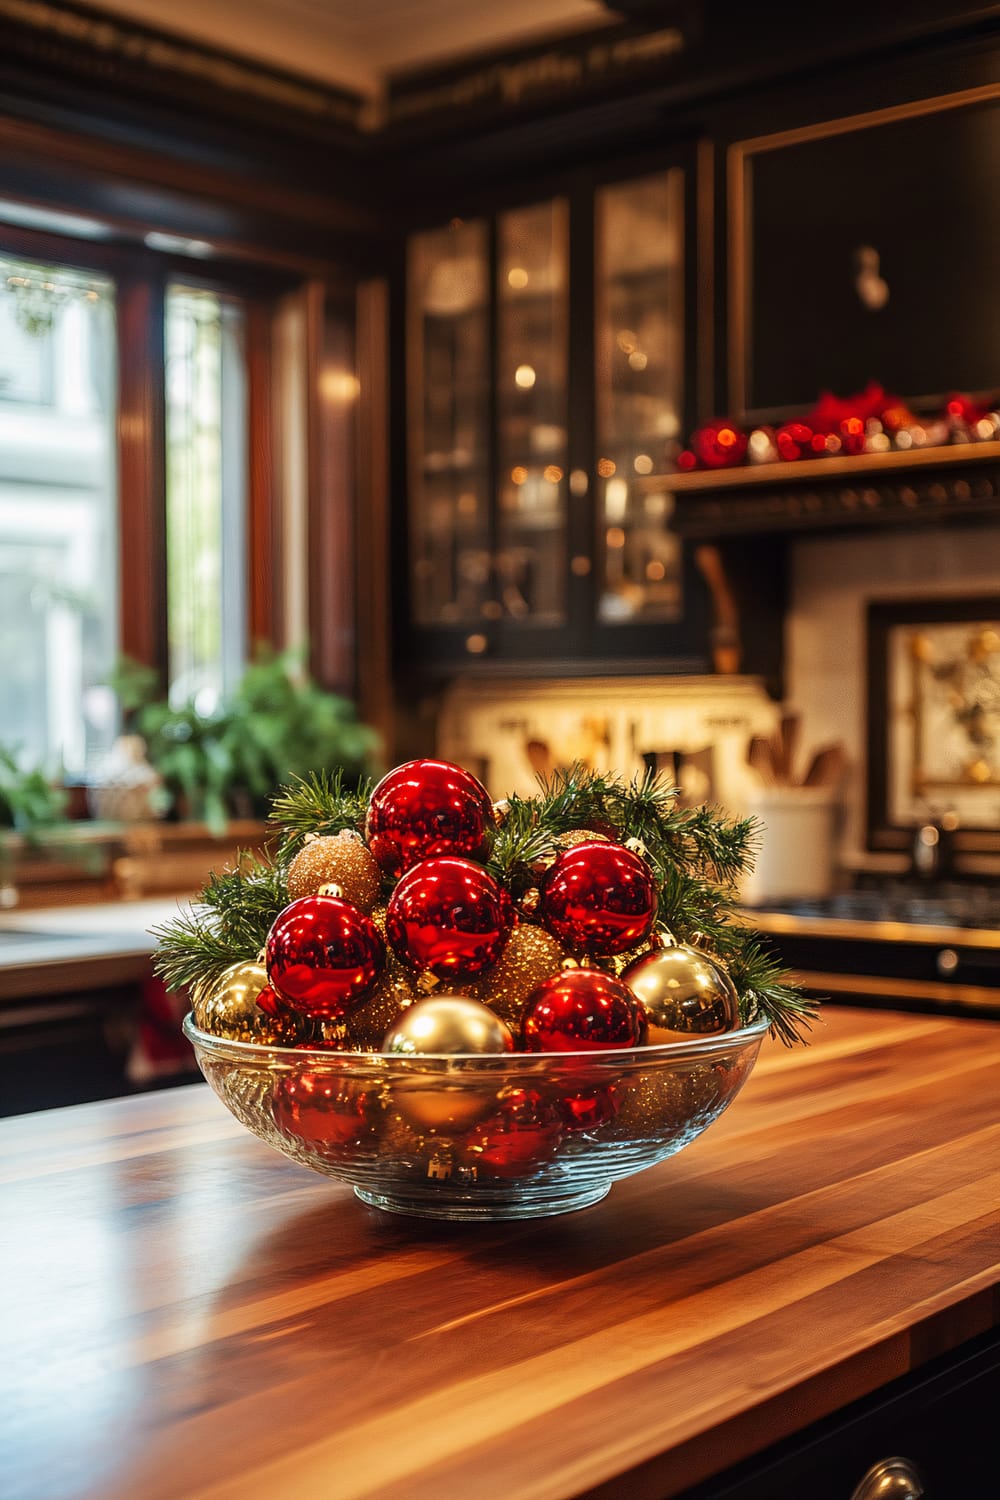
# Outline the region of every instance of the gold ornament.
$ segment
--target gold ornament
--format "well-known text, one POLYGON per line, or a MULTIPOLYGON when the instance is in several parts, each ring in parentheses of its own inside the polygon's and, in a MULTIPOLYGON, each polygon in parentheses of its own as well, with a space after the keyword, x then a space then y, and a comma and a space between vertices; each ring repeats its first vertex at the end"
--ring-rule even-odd
POLYGON ((426 1055, 500 1054, 513 1051, 513 1038, 509 1028, 486 1004, 466 996, 447 994, 426 997, 409 1007, 385 1036, 382 1049, 386 1054, 411 1056, 426 1055))
POLYGON ((193 999, 194 1021, 200 1029, 227 1040, 257 1043, 274 1046, 294 1046, 306 1033, 305 1023, 299 1017, 283 1012, 270 1013, 259 1006, 260 995, 268 988, 267 970, 260 962, 242 961, 227 968, 215 984, 199 985, 193 999))
POLYGON ((593 842, 612 842, 606 835, 592 830, 581 828, 566 831, 558 835, 557 842, 564 848, 572 848, 584 843, 593 842))
POLYGON ((492 972, 476 986, 476 996, 488 1004, 512 1029, 517 1027, 523 1006, 528 996, 542 981, 558 971, 566 955, 562 945, 544 929, 529 922, 522 922, 513 930, 492 972))
POLYGON ((293 900, 317 894, 324 885, 339 886, 344 897, 366 914, 371 914, 379 893, 380 871, 372 855, 361 839, 348 829, 335 836, 323 836, 309 839, 293 860, 288 871, 288 893, 293 900))
POLYGON ((404 1010, 420 998, 410 973, 389 948, 385 969, 375 987, 362 1006, 345 1018, 346 1044, 349 1050, 380 1052, 386 1032, 399 1018, 404 1010))
POLYGON ((649 1022, 648 1044, 654 1045, 681 1040, 696 1035, 713 1035, 736 1029, 740 1024, 738 998, 733 982, 719 961, 685 944, 679 944, 653 950, 635 961, 620 975, 642 1004, 649 1022))
POLYGON ((384 1038, 383 1052, 410 1061, 415 1065, 392 1075, 389 1109, 419 1131, 448 1134, 461 1133, 496 1109, 496 1079, 474 1073, 450 1075, 419 1068, 419 1056, 429 1054, 502 1054, 513 1050, 513 1038, 507 1026, 484 1004, 464 996, 446 995, 425 997, 406 1010, 384 1038))

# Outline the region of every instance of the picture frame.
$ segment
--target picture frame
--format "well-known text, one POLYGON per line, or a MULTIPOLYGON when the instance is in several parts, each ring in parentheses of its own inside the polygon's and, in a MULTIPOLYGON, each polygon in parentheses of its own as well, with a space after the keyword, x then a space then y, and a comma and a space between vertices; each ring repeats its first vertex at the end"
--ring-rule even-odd
POLYGON ((871 602, 867 617, 867 844, 871 850, 906 849, 911 843, 915 826, 945 816, 955 821, 954 846, 956 853, 1000 854, 1000 593, 988 596, 871 602))

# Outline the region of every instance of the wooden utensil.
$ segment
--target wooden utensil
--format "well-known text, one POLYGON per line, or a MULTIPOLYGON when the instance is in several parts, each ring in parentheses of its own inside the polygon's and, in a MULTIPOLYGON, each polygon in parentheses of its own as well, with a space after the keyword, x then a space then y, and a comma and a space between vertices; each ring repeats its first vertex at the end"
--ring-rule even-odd
POLYGON ((833 744, 816 752, 810 764, 802 784, 806 787, 834 786, 841 780, 846 766, 846 759, 843 747, 839 744, 833 744))
POLYGON ((751 737, 747 754, 747 762, 760 776, 763 783, 767 786, 774 786, 777 781, 776 777, 772 742, 765 737, 760 735, 751 737))

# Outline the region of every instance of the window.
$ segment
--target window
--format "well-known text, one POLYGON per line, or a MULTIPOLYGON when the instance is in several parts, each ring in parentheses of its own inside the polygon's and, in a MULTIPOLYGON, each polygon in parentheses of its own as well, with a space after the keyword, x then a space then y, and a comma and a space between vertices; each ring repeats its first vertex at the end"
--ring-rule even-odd
POLYGON ((105 687, 118 651, 115 285, 111 280, 80 271, 0 257, 0 739, 26 761, 77 778, 109 747, 116 728, 114 706, 105 687))
POLYGON ((246 660, 246 526, 247 424, 243 310, 239 301, 177 283, 167 287, 165 322, 166 368, 166 452, 168 672, 171 699, 181 702, 193 699, 201 713, 211 714, 223 692, 237 681, 246 660))
POLYGON ((165 261, 147 254, 81 247, 46 236, 37 257, 0 252, 0 739, 22 762, 71 781, 89 781, 98 772, 120 729, 119 707, 109 684, 121 654, 139 655, 160 670, 173 701, 192 701, 207 715, 244 670, 248 641, 249 417, 247 338, 252 315, 266 328, 268 303, 224 289, 168 279, 165 261), (92 269, 70 265, 73 255, 92 262, 92 269))

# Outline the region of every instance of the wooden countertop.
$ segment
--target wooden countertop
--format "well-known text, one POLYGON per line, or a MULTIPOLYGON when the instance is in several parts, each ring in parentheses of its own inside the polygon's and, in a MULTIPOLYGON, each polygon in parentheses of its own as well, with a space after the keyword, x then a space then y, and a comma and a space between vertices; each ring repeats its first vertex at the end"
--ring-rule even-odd
POLYGON ((0 1221, 7 1244, 0 1296, 0 1451, 7 1500, 92 1496, 127 1500, 464 1500, 468 1495, 519 1500, 668 1496, 996 1325, 1000 1311, 1000 1121, 996 1105, 1000 1026, 988 1022, 830 1009, 811 1049, 789 1053, 771 1043, 732 1111, 675 1159, 615 1187, 603 1204, 572 1216, 505 1226, 447 1226, 386 1215, 357 1203, 349 1190, 282 1159, 245 1132, 203 1086, 10 1120, 0 1125, 0 1221))

